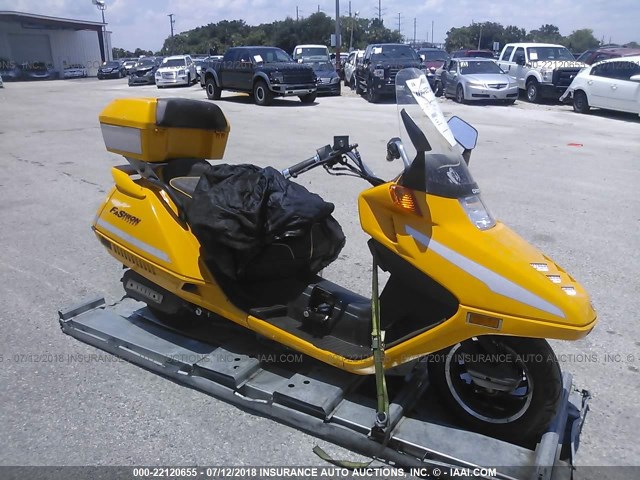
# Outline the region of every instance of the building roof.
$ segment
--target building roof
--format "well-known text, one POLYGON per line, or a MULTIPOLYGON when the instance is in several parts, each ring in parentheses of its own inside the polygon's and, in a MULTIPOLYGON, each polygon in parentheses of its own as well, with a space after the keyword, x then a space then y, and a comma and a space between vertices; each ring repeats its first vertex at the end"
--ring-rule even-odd
POLYGON ((103 25, 101 22, 96 22, 81 20, 69 19, 12 11, 0 11, 0 21, 19 22, 25 28, 33 27, 38 28, 64 29, 81 30, 93 30, 100 31, 103 25))

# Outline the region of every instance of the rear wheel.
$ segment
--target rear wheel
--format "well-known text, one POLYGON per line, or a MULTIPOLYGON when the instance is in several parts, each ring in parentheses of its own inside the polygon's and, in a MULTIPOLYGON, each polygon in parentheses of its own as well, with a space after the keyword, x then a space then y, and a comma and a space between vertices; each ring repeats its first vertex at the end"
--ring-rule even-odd
POLYGON ((208 99, 213 100, 219 100, 221 96, 221 89, 216 85, 215 80, 211 77, 206 80, 205 87, 208 99))
POLYGON ((562 377, 555 355, 547 342, 541 339, 500 336, 485 336, 480 339, 475 338, 459 343, 434 355, 429 364, 429 372, 432 383, 444 404, 459 420, 478 432, 530 447, 535 445, 551 421, 557 409, 562 389, 562 377))
POLYGON ((464 91, 462 85, 458 85, 456 91, 455 101, 461 104, 465 102, 464 91))
POLYGON ((581 91, 575 91, 573 98, 573 108, 575 112, 585 114, 589 112, 590 108, 587 97, 585 93, 581 91))
POLYGON ((362 95, 363 91, 361 87, 360 83, 356 77, 355 84, 355 90, 356 94, 361 95, 362 95))
POLYGON ((539 87, 537 80, 533 79, 528 81, 526 85, 526 90, 527 100, 532 103, 540 103, 541 97, 539 87))
POLYGON ((192 83, 190 73, 188 73, 187 76, 187 86, 191 86, 192 83))
POLYGON ((273 97, 273 93, 269 89, 266 83, 262 80, 258 80, 254 86, 253 92, 256 105, 265 106, 271 104, 273 97))

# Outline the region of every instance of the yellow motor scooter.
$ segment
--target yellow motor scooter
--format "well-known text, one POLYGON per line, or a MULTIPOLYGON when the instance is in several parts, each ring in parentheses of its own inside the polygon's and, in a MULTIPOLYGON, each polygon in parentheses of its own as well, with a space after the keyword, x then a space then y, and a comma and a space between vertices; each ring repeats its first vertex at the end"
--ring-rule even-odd
MULTIPOLYGON (((423 73, 407 68, 396 76, 397 99, 402 135, 387 144, 387 160, 402 159, 405 171, 391 182, 375 178, 347 137, 335 137, 333 145, 320 148, 314 156, 279 173, 269 172, 268 179, 288 191, 291 178, 322 165, 328 173, 356 175, 372 184, 358 196, 361 227, 370 236, 369 247, 377 265, 391 275, 379 297, 379 319, 385 345, 383 366, 390 374, 427 357, 432 381, 448 408, 471 427, 502 438, 523 441, 536 438, 548 424, 558 403, 562 385, 558 361, 545 339, 576 340, 592 331, 597 319, 584 288, 554 262, 490 215, 468 168, 470 151, 475 147, 477 131, 455 116, 446 123, 423 73)), ((371 343, 372 301, 318 276, 318 270, 336 256, 342 244, 326 245, 328 237, 339 243, 341 232, 334 219, 275 227, 269 218, 276 197, 260 198, 264 211, 247 213, 262 232, 258 217, 270 230, 250 250, 234 251, 234 242, 246 226, 236 213, 258 185, 245 182, 246 190, 224 187, 227 178, 239 178, 233 167, 207 163, 207 159, 222 159, 231 127, 217 104, 183 99, 115 99, 101 112, 100 121, 107 150, 125 156, 129 165, 112 168, 115 185, 99 209, 93 227, 96 235, 112 256, 127 268, 122 281, 128 295, 146 303, 159 318, 175 322, 219 316, 304 354, 353 374, 374 374, 375 366, 371 343), (219 221, 204 226, 196 213, 205 204, 219 221), (219 203, 233 193, 228 206, 219 203)), ((260 179, 265 178, 264 170, 253 167, 246 171, 260 179)))

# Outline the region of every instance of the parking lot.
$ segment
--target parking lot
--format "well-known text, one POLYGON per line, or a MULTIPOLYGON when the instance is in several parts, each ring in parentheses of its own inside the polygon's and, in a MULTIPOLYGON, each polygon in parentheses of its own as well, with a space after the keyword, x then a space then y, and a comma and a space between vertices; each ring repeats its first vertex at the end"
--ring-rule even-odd
MULTIPOLYGON (((293 429, 250 414, 107 355, 60 332, 56 310, 99 293, 111 303, 122 298, 121 269, 96 240, 90 228, 96 210, 112 183, 110 167, 125 162, 104 149, 97 115, 110 100, 126 96, 177 96, 207 101, 201 86, 157 90, 155 86, 128 87, 125 79, 100 81, 92 79, 7 84, 0 91, 0 225, 0 323, 2 330, 0 341, 0 428, 4 438, 0 465, 324 465, 310 450, 318 443, 337 457, 358 457, 293 429)), ((554 104, 533 105, 520 100, 514 106, 462 105, 440 98, 445 115, 459 115, 479 129, 479 141, 471 159, 471 169, 493 214, 560 264, 588 289, 601 322, 586 339, 573 343, 552 342, 564 369, 574 374, 574 385, 592 391, 593 399, 578 456, 578 465, 637 465, 640 455, 637 433, 640 428, 640 347, 638 303, 640 288, 640 209, 637 192, 640 175, 640 119, 636 116, 594 111, 588 115, 575 114, 569 106, 554 104)), ((396 106, 390 101, 372 105, 345 88, 341 97, 319 97, 313 105, 303 105, 296 99, 275 99, 272 107, 258 107, 247 96, 225 92, 219 103, 232 126, 225 161, 283 168, 312 155, 317 148, 332 141, 333 135, 347 134, 359 145, 363 159, 383 179, 400 172, 401 164, 385 162, 385 142, 399 133, 396 106)), ((366 295, 369 288, 370 257, 358 221, 356 198, 367 185, 360 179, 330 177, 320 168, 296 180, 336 205, 336 215, 348 238, 340 258, 324 271, 327 278, 366 295)))

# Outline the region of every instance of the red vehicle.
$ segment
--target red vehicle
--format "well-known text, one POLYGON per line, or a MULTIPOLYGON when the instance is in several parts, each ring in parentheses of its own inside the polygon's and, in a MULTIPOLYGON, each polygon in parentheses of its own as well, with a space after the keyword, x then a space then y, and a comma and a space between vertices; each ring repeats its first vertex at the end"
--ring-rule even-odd
POLYGON ((470 57, 481 58, 495 58, 494 53, 489 50, 484 50, 462 49, 452 53, 451 56, 453 58, 470 57))
POLYGON ((416 51, 422 60, 426 73, 427 78, 432 89, 433 89, 435 81, 435 72, 445 64, 450 58, 449 54, 444 50, 437 48, 422 48, 416 51))
POLYGON ((593 49, 583 52, 577 59, 577 60, 589 65, 593 64, 600 61, 615 58, 630 56, 640 55, 640 48, 620 47, 602 47, 604 48, 593 49))

